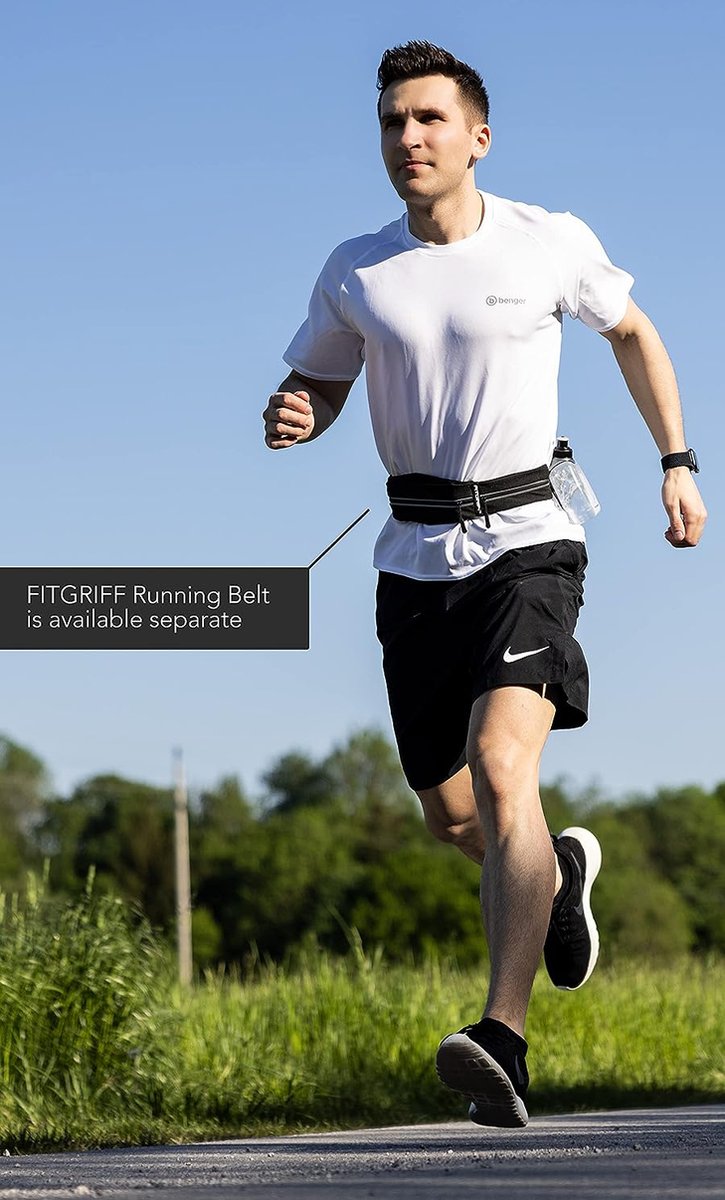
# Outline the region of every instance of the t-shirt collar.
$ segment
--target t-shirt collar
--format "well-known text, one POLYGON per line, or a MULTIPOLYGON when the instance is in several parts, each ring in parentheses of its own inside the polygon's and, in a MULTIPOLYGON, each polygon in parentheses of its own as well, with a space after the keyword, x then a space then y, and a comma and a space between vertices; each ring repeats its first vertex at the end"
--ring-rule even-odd
POLYGON ((478 228, 468 237, 444 244, 429 243, 417 238, 410 232, 408 214, 406 210, 401 219, 401 237, 403 242, 408 248, 418 250, 435 255, 445 255, 466 252, 489 235, 493 222, 493 215, 494 199, 490 194, 477 189, 478 193, 482 198, 484 206, 483 218, 478 228))

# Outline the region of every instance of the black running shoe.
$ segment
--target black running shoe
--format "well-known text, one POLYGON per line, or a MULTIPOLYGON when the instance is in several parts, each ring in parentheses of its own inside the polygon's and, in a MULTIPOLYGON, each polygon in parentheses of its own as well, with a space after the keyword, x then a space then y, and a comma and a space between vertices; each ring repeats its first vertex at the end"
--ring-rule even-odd
POLYGON ((578 827, 569 827, 553 839, 554 849, 560 860, 563 882, 559 895, 555 899, 544 949, 545 964, 552 983, 561 990, 576 990, 588 980, 595 966, 599 951, 599 935, 591 910, 590 898, 592 886, 600 870, 602 857, 600 844, 591 831, 578 827))
POLYGON ((486 1018, 443 1039, 436 1055, 436 1068, 440 1079, 448 1087, 470 1098, 469 1117, 478 1124, 501 1127, 518 1127, 527 1125, 529 1117, 524 1102, 529 1082, 525 1059, 527 1042, 501 1022, 490 1018, 486 1018))

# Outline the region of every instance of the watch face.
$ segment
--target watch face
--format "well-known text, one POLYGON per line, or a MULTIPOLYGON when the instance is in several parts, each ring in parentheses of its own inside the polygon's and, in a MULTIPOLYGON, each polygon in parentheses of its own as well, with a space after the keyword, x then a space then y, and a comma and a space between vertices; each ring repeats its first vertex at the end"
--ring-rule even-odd
POLYGON ((699 465, 697 457, 695 451, 689 448, 688 453, 690 456, 693 472, 699 472, 699 465))

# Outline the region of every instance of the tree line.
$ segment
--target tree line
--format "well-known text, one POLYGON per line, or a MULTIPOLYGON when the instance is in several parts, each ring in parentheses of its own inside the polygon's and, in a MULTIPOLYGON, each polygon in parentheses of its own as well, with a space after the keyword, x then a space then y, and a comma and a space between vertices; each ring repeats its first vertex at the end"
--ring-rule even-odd
MULTIPOLYGON (((435 952, 455 955, 463 963, 485 955, 478 905, 479 869, 451 847, 436 842, 424 827, 417 801, 405 783, 393 746, 379 730, 361 730, 320 760, 296 751, 282 755, 264 775, 262 794, 251 798, 234 776, 191 797, 190 822, 194 952, 196 965, 244 964, 252 955, 281 960, 311 940, 335 952, 345 952, 353 935, 393 960, 435 952)), ((709 791, 693 785, 615 801, 570 795, 561 781, 541 789, 550 829, 584 822, 602 841, 605 865, 594 892, 605 961, 626 957, 669 958, 684 953, 725 952, 725 781, 709 791)), ((78 896, 93 869, 97 888, 120 896, 172 939, 174 927, 173 791, 111 774, 95 775, 62 797, 53 793, 43 761, 29 750, 0 735, 0 889, 6 893, 21 890, 28 871, 48 870, 50 890, 60 898, 78 896)))

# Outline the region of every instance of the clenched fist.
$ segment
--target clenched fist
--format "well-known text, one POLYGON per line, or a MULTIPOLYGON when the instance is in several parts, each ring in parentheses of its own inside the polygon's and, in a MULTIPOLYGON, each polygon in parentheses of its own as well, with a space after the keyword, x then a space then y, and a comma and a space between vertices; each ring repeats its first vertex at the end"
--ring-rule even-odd
POLYGON ((309 393, 305 391, 292 392, 278 392, 271 395, 267 407, 262 415, 265 425, 265 443, 269 448, 276 449, 288 447, 309 438, 314 428, 314 415, 309 393))
POLYGON ((669 544, 676 548, 689 547, 697 545, 702 535, 707 517, 707 511, 688 467, 671 468, 666 472, 662 488, 662 501, 670 519, 670 524, 664 535, 669 544))

